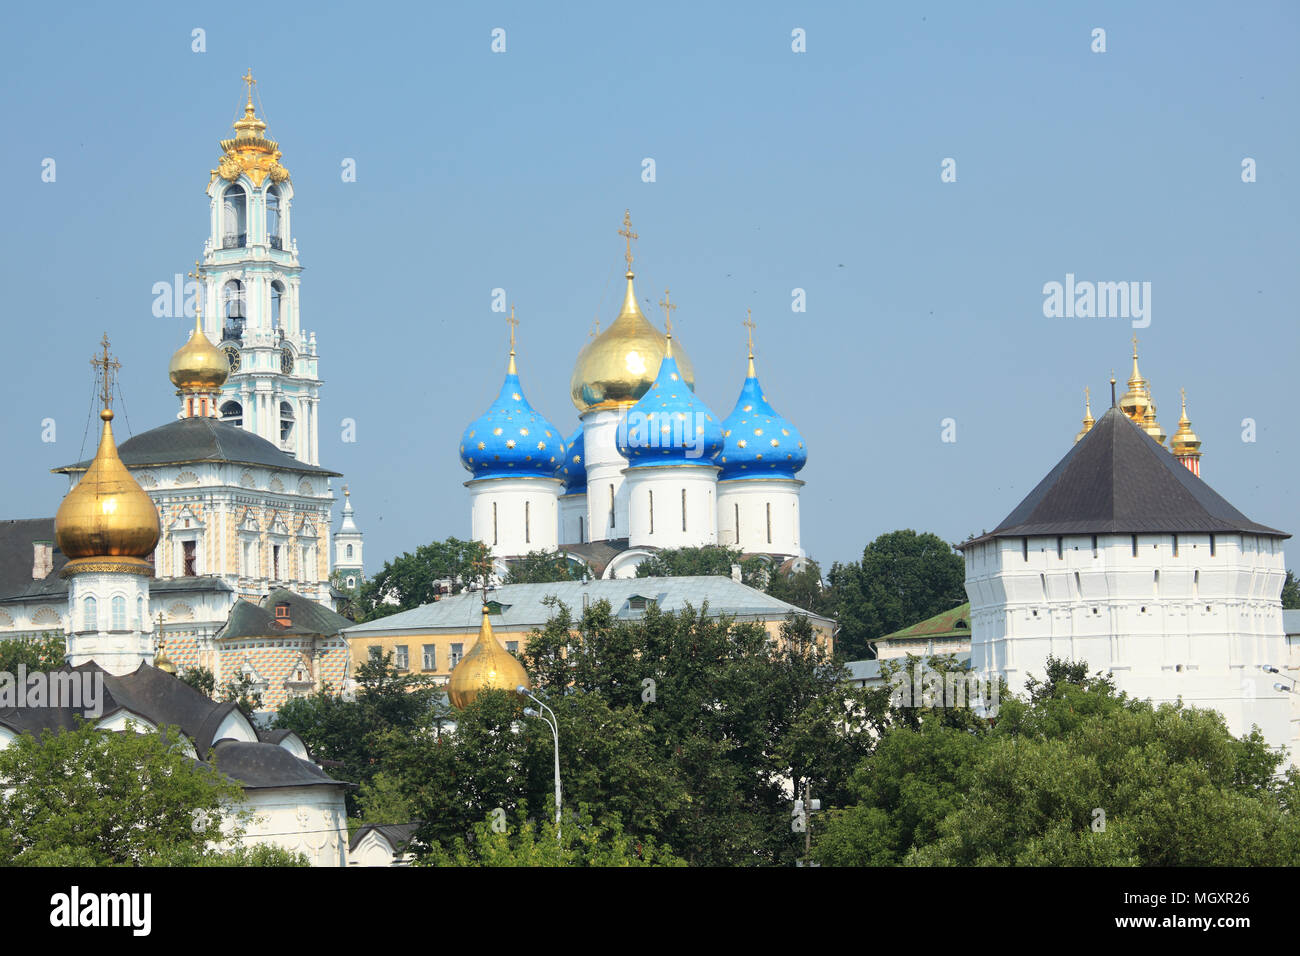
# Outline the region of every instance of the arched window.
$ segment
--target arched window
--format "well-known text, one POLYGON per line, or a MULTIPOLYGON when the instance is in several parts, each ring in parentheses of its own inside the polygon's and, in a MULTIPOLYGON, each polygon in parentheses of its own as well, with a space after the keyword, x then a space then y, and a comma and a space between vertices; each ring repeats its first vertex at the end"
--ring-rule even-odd
POLYGON ((142 595, 137 598, 137 629, 143 631, 146 627, 144 601, 142 595))
POLYGON ((247 240, 247 195, 242 185, 237 183, 231 185, 224 194, 222 226, 222 248, 245 247, 247 240))
POLYGON ((222 421, 237 426, 242 427, 242 406, 239 402, 231 400, 224 403, 220 407, 220 416, 222 421))
POLYGON ((96 599, 92 596, 87 596, 83 602, 83 630, 90 631, 98 631, 97 616, 97 604, 96 599))
POLYGON ((281 236, 280 197, 278 187, 272 184, 266 191, 266 222, 268 241, 271 247, 277 249, 283 248, 281 236))
POLYGON ((111 605, 111 629, 117 631, 125 630, 127 626, 126 623, 126 601, 124 597, 119 595, 112 598, 111 605))
POLYGON ((286 401, 282 401, 279 406, 280 412, 280 438, 282 443, 286 443, 290 441, 293 435, 294 421, 294 416, 292 405, 286 401))
POLYGON ((241 331, 246 315, 245 308, 245 291, 241 280, 231 278, 224 284, 222 292, 222 302, 227 327, 238 326, 241 331))
POLYGON ((346 560, 352 560, 353 556, 353 545, 349 544, 346 547, 346 560))
POLYGON ((274 280, 271 285, 271 328, 281 328, 282 308, 283 297, 285 289, 283 283, 278 280, 274 280))

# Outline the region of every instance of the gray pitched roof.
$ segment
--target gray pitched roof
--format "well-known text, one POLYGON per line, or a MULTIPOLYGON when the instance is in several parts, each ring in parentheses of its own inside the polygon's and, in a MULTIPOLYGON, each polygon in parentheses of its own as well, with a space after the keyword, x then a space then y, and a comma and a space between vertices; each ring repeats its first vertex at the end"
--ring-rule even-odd
MULTIPOLYGON (((288 471, 334 476, 338 473, 299 461, 251 431, 211 418, 194 417, 177 420, 134 436, 118 445, 119 456, 126 465, 135 467, 185 464, 203 462, 229 462, 267 467, 288 471)), ((52 469, 57 473, 84 472, 89 465, 88 461, 52 469)))
POLYGON ((400 824, 367 824, 358 828, 351 837, 349 847, 350 851, 355 851, 360 842, 369 832, 374 831, 383 837, 396 853, 401 853, 419 828, 420 824, 415 822, 400 824))
POLYGON ((287 634, 332 636, 351 625, 352 621, 309 599, 286 589, 274 589, 265 597, 260 605, 242 599, 234 603, 227 621, 217 636, 223 638, 258 637, 287 634), (288 603, 290 624, 286 627, 278 622, 274 614, 275 605, 288 603))
MULTIPOLYGON (((206 761, 209 749, 214 747, 214 735, 227 715, 237 707, 233 702, 217 703, 172 675, 144 663, 129 674, 114 676, 92 662, 73 667, 63 666, 59 672, 102 674, 103 690, 97 717, 106 717, 125 710, 156 724, 176 727, 192 741, 201 761, 206 761)), ((353 786, 330 778, 311 761, 305 761, 272 742, 241 742, 225 739, 215 742, 215 767, 247 788, 286 787, 323 784, 353 786)), ((43 707, 0 708, 0 724, 18 733, 74 729, 78 716, 93 719, 85 707, 43 707)))
POLYGON ((962 547, 1000 537, 1102 533, 1180 532, 1243 533, 1285 537, 1289 534, 1251 521, 1184 466, 1118 409, 1113 406, 1009 515, 993 532, 962 543, 962 547))
MULTIPOLYGON (((554 613, 545 600, 553 596, 579 614, 584 604, 607 599, 616 618, 635 619, 645 612, 630 608, 629 599, 636 596, 654 600, 662 611, 680 611, 688 604, 697 609, 707 604, 712 615, 730 615, 740 618, 779 618, 792 611, 831 624, 828 619, 788 604, 756 589, 723 576, 681 576, 506 585, 491 590, 488 600, 502 605, 502 614, 492 616, 492 626, 509 630, 526 630, 543 627, 554 613)), ((401 613, 348 627, 343 633, 349 637, 408 631, 424 632, 476 630, 482 617, 482 596, 476 591, 453 596, 401 613)))
MULTIPOLYGON (((33 580, 32 574, 34 563, 34 542, 39 541, 55 542, 53 518, 0 520, 0 598, 16 595, 41 582, 33 580)), ((61 551, 55 548, 53 552, 53 577, 57 580, 57 574, 68 561, 61 551)))
MULTIPOLYGON (((150 594, 208 592, 232 592, 233 588, 221 577, 207 575, 203 576, 188 576, 150 579, 150 594)), ((66 562, 57 559, 61 552, 56 552, 55 571, 43 579, 31 581, 22 591, 0 598, 0 604, 31 601, 40 598, 53 597, 65 601, 68 585, 67 580, 60 577, 59 571, 66 562)))

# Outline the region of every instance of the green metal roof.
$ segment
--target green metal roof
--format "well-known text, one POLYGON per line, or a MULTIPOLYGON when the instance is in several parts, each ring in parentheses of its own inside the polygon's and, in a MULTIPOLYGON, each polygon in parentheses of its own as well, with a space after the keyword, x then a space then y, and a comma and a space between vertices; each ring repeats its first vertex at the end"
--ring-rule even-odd
POLYGON ((968 602, 880 638, 881 641, 962 637, 969 638, 971 633, 970 624, 970 603, 968 602))

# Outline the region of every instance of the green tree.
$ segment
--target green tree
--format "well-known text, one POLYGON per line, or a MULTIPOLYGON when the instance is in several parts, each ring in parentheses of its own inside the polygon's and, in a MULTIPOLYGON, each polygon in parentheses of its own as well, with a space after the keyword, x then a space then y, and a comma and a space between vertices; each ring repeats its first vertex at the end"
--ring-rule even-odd
POLYGON ((1281 594, 1282 608, 1287 609, 1300 609, 1300 586, 1292 571, 1287 570, 1281 594))
POLYGON ((331 576, 330 585, 335 594, 336 606, 337 613, 352 621, 356 622, 364 619, 364 612, 362 602, 362 593, 363 583, 358 583, 349 588, 347 581, 347 575, 342 571, 336 569, 331 576))
POLYGON ((0 805, 0 864, 19 865, 73 862, 77 865, 139 865, 185 852, 203 854, 209 843, 221 841, 221 813, 243 801, 242 789, 206 764, 197 763, 183 752, 180 734, 166 727, 151 733, 107 733, 86 722, 71 730, 18 735, 0 754, 0 778, 6 781, 7 793, 0 805))
POLYGON ((836 650, 844 660, 867 658, 871 641, 965 602, 963 559, 948 543, 932 533, 920 533, 907 529, 882 534, 867 546, 860 562, 833 565, 827 579, 834 593, 835 615, 840 625, 836 650))
POLYGON ((0 640, 0 671, 16 674, 19 664, 23 665, 28 673, 56 670, 64 664, 66 657, 66 642, 61 636, 43 634, 38 638, 21 638, 0 640))
POLYGON ((668 549, 656 552, 638 565, 636 571, 636 577, 664 577, 710 575, 731 576, 733 564, 741 566, 742 582, 761 589, 765 585, 769 574, 770 562, 763 556, 744 557, 739 549, 721 545, 705 545, 705 546, 668 549))
POLYGON ((598 823, 586 805, 580 806, 579 813, 562 822, 557 838, 552 802, 550 811, 539 824, 530 820, 522 810, 516 816, 513 826, 504 827, 491 815, 474 825, 472 842, 458 837, 449 849, 436 847, 420 861, 423 865, 466 867, 613 867, 684 866, 686 862, 650 838, 637 838, 626 833, 616 815, 605 814, 598 823))
POLYGON ((585 566, 569 557, 566 552, 533 551, 509 562, 505 584, 547 583, 576 580, 582 580, 589 575, 585 566))
POLYGON ((478 541, 465 541, 453 537, 417 547, 414 554, 408 552, 386 563, 382 570, 362 585, 358 602, 363 620, 372 620, 433 602, 445 593, 458 594, 480 574, 479 566, 491 558, 487 547, 478 541))
MULTIPOLYGON (((423 731, 431 721, 445 719, 446 708, 428 677, 400 672, 394 666, 392 653, 381 658, 367 660, 356 669, 356 696, 349 701, 327 686, 315 694, 287 701, 274 716, 273 727, 293 730, 304 741, 317 761, 329 761, 331 773, 337 778, 365 786, 384 768, 382 743, 391 733, 398 740, 423 731)), ((349 815, 360 813, 357 792, 347 794, 349 815)))
POLYGON ((823 581, 820 568, 816 561, 809 559, 797 570, 774 569, 768 577, 766 589, 769 595, 801 609, 823 616, 833 616, 835 612, 833 593, 823 581))
POLYGON ((180 680, 211 699, 215 699, 215 676, 211 670, 200 666, 196 666, 185 670, 177 676, 180 680))

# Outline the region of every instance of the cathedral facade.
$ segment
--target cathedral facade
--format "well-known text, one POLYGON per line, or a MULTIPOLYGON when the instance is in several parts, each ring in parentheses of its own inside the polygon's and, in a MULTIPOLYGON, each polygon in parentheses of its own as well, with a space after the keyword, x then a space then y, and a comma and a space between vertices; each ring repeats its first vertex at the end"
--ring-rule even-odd
POLYGON ((616 319, 579 352, 571 381, 571 399, 579 414, 579 427, 569 435, 540 414, 523 395, 515 349, 513 310, 506 380, 488 411, 465 428, 458 453, 470 474, 471 536, 491 549, 498 574, 504 576, 510 559, 535 551, 563 552, 597 578, 634 577, 636 566, 657 550, 720 544, 770 558, 774 565, 805 557, 800 538, 800 471, 808 460, 803 438, 768 402, 756 373, 750 320, 748 371, 732 413, 721 418, 694 395, 695 367, 670 328, 673 305, 665 292, 666 329, 663 333, 642 314, 634 289, 631 219, 626 215, 620 234, 627 239, 624 301, 616 319))
MULTIPOLYGON (((220 141, 221 157, 208 182, 208 234, 195 269, 195 325, 167 368, 180 407, 176 420, 128 438, 120 447, 120 460, 155 504, 161 532, 149 559, 154 580, 147 612, 151 637, 162 641, 180 668, 205 667, 222 683, 248 678, 270 708, 291 697, 291 688, 341 686, 347 675, 347 647, 337 632, 307 635, 296 625, 264 634, 227 633, 227 624, 241 604, 263 606, 273 592, 286 591, 328 609, 334 606, 332 555, 339 553, 344 581, 360 582, 362 538, 348 501, 339 535, 330 536, 334 472, 320 466, 317 440, 320 384, 315 334, 304 330, 300 320, 300 264, 292 224, 293 182, 253 105, 250 75, 248 103, 231 137, 220 141)), ((64 614, 68 583, 59 574, 67 558, 55 546, 46 520, 11 524, 5 546, 13 550, 0 577, 0 637, 72 632, 78 623, 64 614)), ((84 461, 54 469, 69 478, 74 490, 91 463, 84 461)), ((325 620, 296 610, 294 620, 325 620)), ((246 613, 237 617, 246 623, 259 617, 246 613)))

